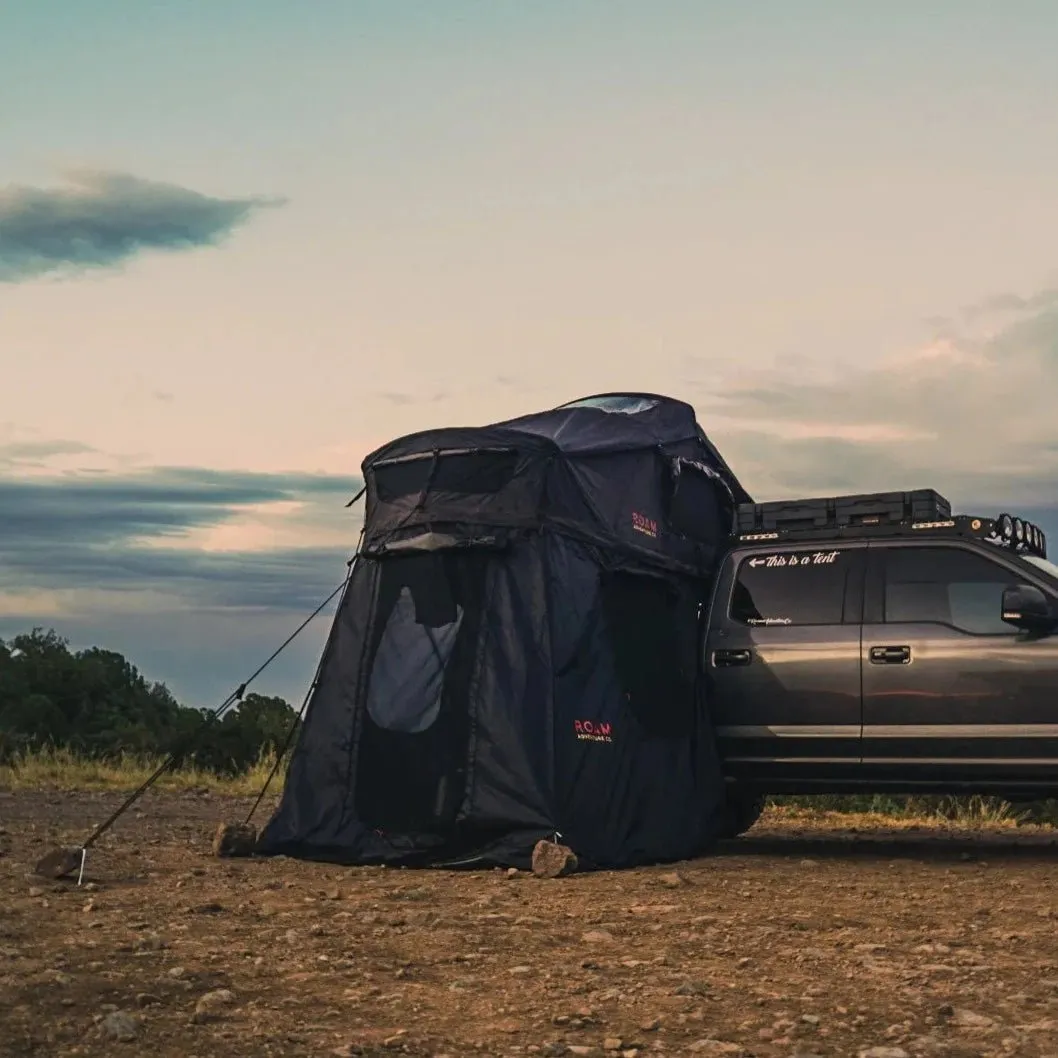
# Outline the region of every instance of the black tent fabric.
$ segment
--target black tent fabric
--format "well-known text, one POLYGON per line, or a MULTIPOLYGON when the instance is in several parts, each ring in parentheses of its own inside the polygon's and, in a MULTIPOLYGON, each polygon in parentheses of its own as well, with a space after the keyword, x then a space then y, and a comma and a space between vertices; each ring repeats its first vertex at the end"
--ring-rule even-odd
POLYGON ((261 834, 259 852, 351 864, 528 867, 537 840, 558 839, 573 848, 584 868, 612 868, 687 858, 706 850, 720 828, 724 793, 713 733, 698 678, 700 620, 717 557, 729 538, 735 504, 750 499, 684 402, 649 394, 614 394, 580 400, 553 410, 480 428, 441 428, 398 439, 365 458, 366 508, 362 544, 333 623, 279 806, 261 834))

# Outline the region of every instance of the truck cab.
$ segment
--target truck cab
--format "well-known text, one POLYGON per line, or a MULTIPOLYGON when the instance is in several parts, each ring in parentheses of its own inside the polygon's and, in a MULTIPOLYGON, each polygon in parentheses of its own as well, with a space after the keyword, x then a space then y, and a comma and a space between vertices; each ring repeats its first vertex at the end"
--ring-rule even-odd
POLYGON ((746 806, 768 793, 987 793, 1010 797, 1045 797, 1058 792, 1058 567, 1047 561, 1045 535, 1033 524, 1005 513, 995 518, 951 515, 949 503, 931 489, 915 492, 740 506, 738 532, 719 569, 702 639, 704 688, 733 802, 746 806))

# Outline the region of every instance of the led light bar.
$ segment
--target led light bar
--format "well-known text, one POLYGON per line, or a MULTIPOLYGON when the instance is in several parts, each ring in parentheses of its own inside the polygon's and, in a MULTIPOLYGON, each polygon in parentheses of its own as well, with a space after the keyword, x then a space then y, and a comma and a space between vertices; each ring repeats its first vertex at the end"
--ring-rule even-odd
POLYGON ((1046 536, 1039 527, 1025 519, 1006 513, 1001 513, 996 520, 996 535, 1002 544, 1016 551, 1023 550, 1046 559, 1046 536))

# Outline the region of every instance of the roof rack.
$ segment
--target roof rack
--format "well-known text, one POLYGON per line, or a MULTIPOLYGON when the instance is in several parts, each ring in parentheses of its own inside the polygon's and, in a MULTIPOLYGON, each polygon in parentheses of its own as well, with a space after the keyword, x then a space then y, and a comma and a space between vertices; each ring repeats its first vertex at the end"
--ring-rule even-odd
POLYGON ((735 536, 739 542, 854 539, 867 537, 954 536, 980 540, 1010 551, 1047 558, 1046 536, 1037 526, 1026 519, 1007 513, 991 518, 969 515, 952 515, 950 502, 934 490, 917 490, 912 492, 863 494, 737 505, 735 536))

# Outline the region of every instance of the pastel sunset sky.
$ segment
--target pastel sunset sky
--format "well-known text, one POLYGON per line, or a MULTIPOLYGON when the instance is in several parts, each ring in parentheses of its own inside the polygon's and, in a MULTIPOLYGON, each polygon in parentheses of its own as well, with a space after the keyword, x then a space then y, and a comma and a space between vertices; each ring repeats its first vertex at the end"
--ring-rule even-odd
MULTIPOLYGON (((964 510, 1025 509, 1058 536, 1058 8, 1052 0, 849 3, 844 0, 536 0, 532 3, 455 0, 193 0, 165 5, 133 0, 36 0, 0 9, 0 638, 43 625, 82 645, 116 648, 191 705, 220 700, 342 579, 360 519, 348 509, 364 454, 388 439, 426 426, 485 423, 602 391, 643 389, 684 398, 754 497, 935 486, 964 510)), ((258 688, 300 701, 327 629, 322 618, 258 688)))

